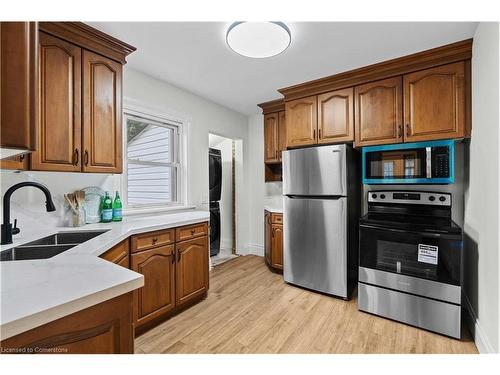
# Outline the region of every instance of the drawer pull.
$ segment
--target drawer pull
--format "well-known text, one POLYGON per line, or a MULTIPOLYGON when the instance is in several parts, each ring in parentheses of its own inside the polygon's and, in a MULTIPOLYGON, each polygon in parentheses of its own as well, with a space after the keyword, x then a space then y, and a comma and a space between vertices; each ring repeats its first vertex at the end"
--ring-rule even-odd
POLYGON ((152 243, 154 244, 159 240, 157 239, 159 238, 155 237, 153 238, 152 239, 152 243))
POLYGON ((192 229, 191 231, 191 235, 194 235, 195 233, 195 229, 192 229))

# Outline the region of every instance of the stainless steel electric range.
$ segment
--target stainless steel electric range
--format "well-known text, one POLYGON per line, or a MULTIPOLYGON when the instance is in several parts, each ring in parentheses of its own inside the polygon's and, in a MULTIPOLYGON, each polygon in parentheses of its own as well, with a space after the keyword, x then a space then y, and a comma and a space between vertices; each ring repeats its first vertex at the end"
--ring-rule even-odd
POLYGON ((409 191, 369 191, 368 196, 368 213, 360 219, 358 309, 456 338, 460 338, 461 326, 461 277, 463 240, 462 242, 462 229, 451 220, 452 195, 448 193, 409 191))

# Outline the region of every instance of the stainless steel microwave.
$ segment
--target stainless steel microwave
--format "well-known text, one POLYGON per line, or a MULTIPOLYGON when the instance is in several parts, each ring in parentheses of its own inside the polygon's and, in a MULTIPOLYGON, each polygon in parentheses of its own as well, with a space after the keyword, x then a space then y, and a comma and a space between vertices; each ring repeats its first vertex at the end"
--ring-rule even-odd
POLYGON ((454 140, 441 140, 434 141, 398 144, 362 147, 362 156, 363 184, 450 184, 454 183, 454 140))

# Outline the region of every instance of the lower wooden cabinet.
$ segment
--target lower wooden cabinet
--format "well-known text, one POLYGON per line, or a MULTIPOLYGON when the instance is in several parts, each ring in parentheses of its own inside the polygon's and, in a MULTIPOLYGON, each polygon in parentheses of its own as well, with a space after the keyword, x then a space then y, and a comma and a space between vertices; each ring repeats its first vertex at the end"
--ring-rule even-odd
POLYGON ((174 245, 168 245, 132 254, 131 259, 131 269, 144 275, 144 286, 134 292, 134 313, 136 326, 139 326, 152 320, 172 310, 175 306, 175 263, 174 245))
POLYGON ((126 268, 130 268, 129 244, 129 240, 126 239, 113 247, 104 253, 99 256, 106 260, 119 265, 126 268))
POLYGON ((177 305, 185 304, 194 299, 203 295, 208 289, 208 237, 201 237, 195 239, 181 242, 176 245, 176 255, 177 259, 175 273, 176 271, 176 301, 177 305))
POLYGON ((0 343, 2 353, 58 354, 132 354, 134 350, 134 341, 132 307, 132 293, 128 293, 96 305, 25 332, 2 341, 0 343))
POLYGON ((265 211, 265 259, 268 266, 275 270, 280 271, 283 269, 283 217, 281 213, 272 213, 268 211, 265 211))
POLYGON ((0 169, 21 170, 27 170, 28 168, 28 162, 29 156, 26 154, 22 154, 24 155, 20 155, 0 160, 0 169))

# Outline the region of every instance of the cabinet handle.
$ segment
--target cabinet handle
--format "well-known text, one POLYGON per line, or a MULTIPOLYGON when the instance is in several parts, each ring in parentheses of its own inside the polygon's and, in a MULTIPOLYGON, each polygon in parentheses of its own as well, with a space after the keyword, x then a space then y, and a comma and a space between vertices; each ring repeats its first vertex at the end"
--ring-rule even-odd
POLYGON ((157 236, 156 238, 155 236, 152 240, 152 243, 155 244, 158 240, 157 236))
POLYGON ((180 262, 181 258, 181 253, 182 252, 178 251, 177 256, 177 262, 180 262))
POLYGON ((87 167, 89 159, 88 153, 88 150, 86 150, 84 152, 84 156, 85 160, 84 162, 87 167))
POLYGON ((401 138, 402 136, 402 131, 403 133, 402 129, 403 127, 401 123, 399 126, 398 124, 398 138, 401 138))
POLYGON ((408 137, 410 134, 410 126, 408 122, 406 125, 406 136, 408 137))
POLYGON ((321 139, 321 129, 318 129, 318 139, 321 139))
POLYGON ((316 140, 316 129, 314 129, 313 132, 313 139, 316 140))
POLYGON ((274 227, 271 232, 272 238, 274 238, 275 231, 274 227))
POLYGON ((194 235, 195 234, 195 230, 193 228, 191 231, 191 235, 194 235))
POLYGON ((24 160, 26 155, 25 154, 21 154, 23 155, 20 155, 19 160, 21 162, 24 160))
POLYGON ((74 163, 72 163, 76 166, 78 165, 79 161, 79 152, 78 148, 75 148, 74 153, 74 163))
POLYGON ((175 264, 176 258, 176 254, 175 250, 174 250, 171 255, 172 255, 172 264, 175 264))

